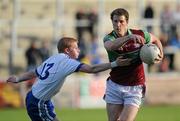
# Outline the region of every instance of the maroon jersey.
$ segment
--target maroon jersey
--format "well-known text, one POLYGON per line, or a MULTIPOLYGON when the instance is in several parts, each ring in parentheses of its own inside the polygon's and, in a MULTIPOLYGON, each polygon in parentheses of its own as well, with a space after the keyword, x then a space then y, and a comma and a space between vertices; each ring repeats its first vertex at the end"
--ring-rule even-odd
MULTIPOLYGON (((136 43, 135 44, 133 40, 129 40, 121 46, 120 49, 119 49, 115 51, 111 51, 107 50, 108 56, 110 62, 115 61, 117 57, 122 56, 125 58, 130 58, 132 59, 132 63, 128 66, 118 67, 112 69, 110 73, 110 77, 109 77, 112 81, 121 85, 127 86, 144 85, 145 81, 145 76, 143 64, 139 56, 139 52, 142 45, 136 43)), ((148 32, 141 30, 128 29, 128 34, 136 34, 141 36, 145 39, 146 43, 150 42, 150 35, 148 32)), ((113 31, 104 37, 104 42, 109 41, 114 41, 119 36, 113 31)))

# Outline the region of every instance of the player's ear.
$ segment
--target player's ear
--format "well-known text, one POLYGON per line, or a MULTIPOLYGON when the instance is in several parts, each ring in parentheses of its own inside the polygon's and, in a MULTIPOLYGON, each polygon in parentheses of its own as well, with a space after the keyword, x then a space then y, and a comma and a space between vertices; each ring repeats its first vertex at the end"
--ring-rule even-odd
POLYGON ((69 48, 65 48, 64 51, 65 53, 69 54, 69 48))

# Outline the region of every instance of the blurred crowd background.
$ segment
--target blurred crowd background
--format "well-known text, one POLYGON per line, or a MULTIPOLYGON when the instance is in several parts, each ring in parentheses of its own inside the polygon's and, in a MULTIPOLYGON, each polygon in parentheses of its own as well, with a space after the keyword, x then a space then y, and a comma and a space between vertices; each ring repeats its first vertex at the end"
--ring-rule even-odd
MULTIPOLYGON (((19 107, 23 106, 23 100, 26 92, 31 86, 34 80, 31 80, 26 83, 15 85, 5 84, 5 79, 11 74, 19 74, 34 68, 51 55, 57 53, 56 46, 58 39, 64 36, 70 36, 78 39, 81 51, 79 59, 80 60, 86 63, 96 64, 107 61, 107 57, 105 49, 103 47, 103 37, 110 32, 112 29, 110 17, 110 13, 114 8, 123 7, 129 11, 130 15, 129 27, 134 28, 143 29, 148 31, 159 37, 164 47, 164 52, 165 56, 162 62, 156 65, 146 65, 146 69, 148 81, 150 87, 147 96, 146 103, 169 103, 168 98, 175 99, 169 102, 177 104, 180 99, 180 89, 178 89, 178 85, 180 85, 180 29, 180 0, 0 0, 0 107, 8 106, 19 107), (156 95, 160 98, 157 102, 156 95), (168 85, 170 89, 166 90, 168 85)), ((54 99, 58 106, 85 107, 104 106, 102 98, 104 93, 105 81, 108 76, 108 71, 96 75, 76 74, 69 78, 68 78, 61 94, 57 95, 54 99)))

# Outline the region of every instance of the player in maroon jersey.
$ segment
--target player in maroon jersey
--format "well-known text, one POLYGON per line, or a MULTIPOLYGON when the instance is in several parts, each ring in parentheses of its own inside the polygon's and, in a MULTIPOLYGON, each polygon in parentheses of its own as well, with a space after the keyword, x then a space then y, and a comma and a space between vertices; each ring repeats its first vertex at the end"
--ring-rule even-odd
POLYGON ((143 65, 142 61, 140 59, 139 55, 139 51, 142 45, 148 43, 152 43, 156 44, 159 48, 161 52, 155 63, 157 63, 161 61, 163 57, 163 50, 162 45, 159 39, 150 33, 147 32, 147 31, 131 29, 128 28, 129 12, 122 8, 118 8, 113 11, 112 12, 110 17, 111 17, 113 27, 113 31, 104 37, 104 46, 107 52, 108 56, 110 62, 114 61, 117 57, 122 56, 122 62, 125 64, 124 59, 131 58, 132 60, 130 64, 128 65, 121 66, 114 68, 111 70, 109 78, 107 80, 107 84, 106 91, 104 96, 104 100, 105 100, 107 105, 106 106, 107 110, 108 118, 109 121, 134 121, 138 111, 139 107, 141 104, 145 91, 145 77, 143 65))

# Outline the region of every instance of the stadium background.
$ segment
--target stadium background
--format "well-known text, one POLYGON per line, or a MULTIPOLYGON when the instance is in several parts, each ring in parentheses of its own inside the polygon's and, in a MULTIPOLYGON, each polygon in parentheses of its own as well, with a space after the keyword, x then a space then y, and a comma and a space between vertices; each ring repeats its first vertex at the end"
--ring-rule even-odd
MULTIPOLYGON (((107 61, 106 53, 102 41, 103 36, 112 30, 111 23, 109 16, 110 12, 115 8, 120 7, 126 8, 130 14, 130 27, 145 29, 146 25, 151 24, 154 28, 154 34, 159 36, 160 32, 159 28, 160 24, 159 17, 164 4, 169 4, 173 10, 180 1, 178 0, 151 0, 155 12, 155 16, 153 20, 147 21, 142 17, 142 13, 148 1, 149 0, 0 0, 0 52, 0 107, 23 107, 24 97, 27 91, 25 87, 25 82, 17 85, 7 84, 5 82, 9 74, 20 74, 26 70, 26 61, 24 55, 26 49, 27 49, 32 38, 37 38, 38 45, 40 46, 42 40, 45 40, 49 42, 52 53, 56 53, 56 44, 59 38, 63 36, 68 36, 77 37, 75 30, 76 23, 75 16, 78 9, 83 9, 87 11, 96 10, 98 14, 97 32, 98 52, 101 62, 107 61)), ((70 107, 71 108, 90 108, 105 107, 105 103, 102 98, 104 93, 105 85, 105 81, 108 76, 109 70, 95 75, 84 74, 82 73, 74 74, 66 79, 65 83, 61 91, 53 100, 58 108, 70 107)), ((180 57, 180 51, 176 49, 175 54, 176 55, 175 62, 176 70, 168 72, 157 72, 158 65, 154 66, 151 72, 147 72, 148 68, 146 64, 147 86, 147 93, 144 105, 155 105, 159 104, 178 105, 180 104, 180 63, 179 65, 180 57)), ((86 39, 86 45, 88 48, 89 42, 89 37, 88 33, 85 33, 86 39)), ((89 63, 89 55, 81 61, 89 63)), ((167 52, 172 51, 167 48, 165 48, 167 52)))

